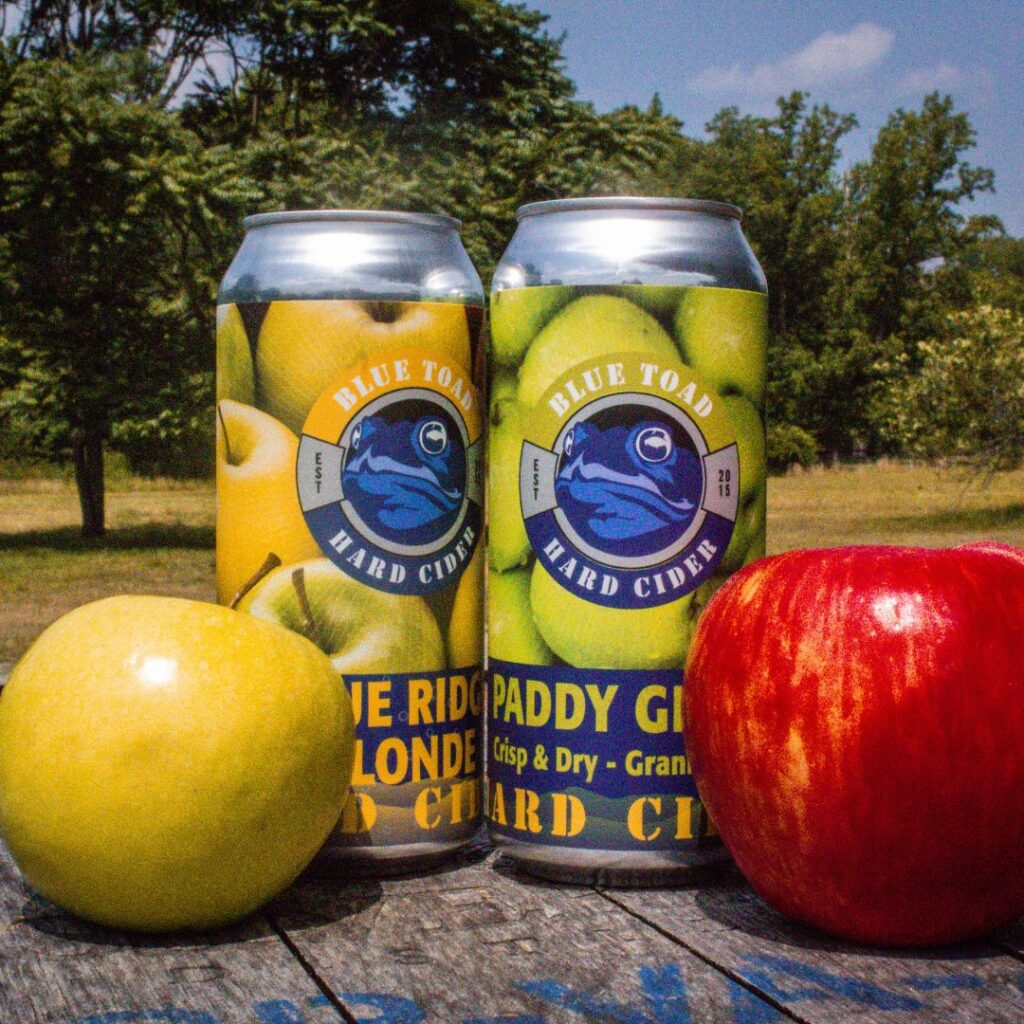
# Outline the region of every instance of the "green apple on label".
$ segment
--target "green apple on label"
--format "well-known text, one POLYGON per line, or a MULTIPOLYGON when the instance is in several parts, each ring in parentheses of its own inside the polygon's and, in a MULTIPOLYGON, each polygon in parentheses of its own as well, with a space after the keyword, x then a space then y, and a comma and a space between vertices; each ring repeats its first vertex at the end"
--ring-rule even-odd
POLYGON ((216 511, 216 575, 218 600, 227 605, 272 553, 284 563, 312 558, 321 553, 305 522, 295 488, 295 469, 298 440, 290 430, 271 416, 251 406, 226 399, 217 405, 216 446, 217 504, 216 511))
POLYGON ((554 656, 541 637, 533 620, 530 601, 530 571, 527 567, 504 572, 490 572, 488 578, 488 656, 503 660, 538 665, 553 665, 554 656))
POLYGON ((356 367, 365 360, 379 358, 398 348, 418 347, 450 359, 471 374, 471 348, 466 308, 458 304, 308 300, 271 303, 260 330, 257 351, 258 404, 299 434, 313 402, 345 371, 356 367))
POLYGON ((519 372, 518 401, 529 409, 539 400, 547 388, 572 367, 585 360, 607 354, 626 351, 648 353, 655 357, 677 360, 679 356, 675 344, 656 319, 625 298, 613 295, 599 294, 576 299, 554 316, 529 347, 519 372))
POLYGON ((739 391, 760 407, 764 400, 767 323, 767 303, 764 295, 756 292, 710 287, 695 287, 687 289, 676 315, 676 332, 685 361, 695 369, 720 392, 739 391))
POLYGON ((670 324, 680 300, 683 290, 678 286, 640 285, 625 285, 617 287, 615 291, 627 298, 646 311, 670 324))
POLYGON ((720 564, 720 570, 731 572, 746 564, 748 553, 753 549, 763 554, 765 529, 765 492, 763 488, 740 506, 730 542, 720 564))
POLYGON ((737 440, 740 478, 740 504, 745 504, 757 493, 764 489, 766 481, 766 441, 764 425, 757 411, 749 400, 739 396, 727 395, 721 398, 732 420, 737 440))
POLYGON ((490 563, 494 568, 503 571, 525 564, 531 549, 522 517, 519 491, 520 475, 520 460, 523 441, 522 411, 515 401, 506 400, 497 403, 492 407, 489 446, 488 483, 488 554, 490 563))
POLYGON ((257 583, 239 602, 238 610, 279 624, 309 639, 329 657, 336 671, 343 675, 381 671, 404 672, 445 667, 445 645, 436 620, 422 597, 385 592, 357 581, 324 557, 298 564, 280 566, 257 583))
POLYGON ((219 304, 216 313, 216 400, 229 399, 252 405, 254 399, 254 379, 252 353, 242 317, 236 304, 219 304))
POLYGON ((513 371, 499 368, 494 374, 490 383, 489 402, 489 412, 493 416, 497 407, 501 404, 507 402, 514 402, 518 385, 517 377, 513 371))
POLYGON ((354 755, 353 716, 349 696, 328 659, 308 641, 274 625, 210 603, 134 595, 104 599, 80 607, 48 627, 16 666, 0 700, 0 832, 27 879, 45 898, 92 921, 118 928, 156 930, 217 927, 247 915, 290 883, 310 861, 336 823, 349 794, 354 755))
POLYGON ((619 609, 592 603, 566 589, 550 575, 539 560, 533 567, 530 596, 533 618, 543 640, 565 662, 579 668, 658 669, 681 668, 685 663, 691 632, 689 608, 694 592, 666 604, 644 609, 619 609))
POLYGON ((490 302, 490 321, 491 355, 496 364, 508 367, 518 367, 532 340, 548 320, 568 299, 572 293, 570 289, 558 286, 508 289, 493 292, 490 302))

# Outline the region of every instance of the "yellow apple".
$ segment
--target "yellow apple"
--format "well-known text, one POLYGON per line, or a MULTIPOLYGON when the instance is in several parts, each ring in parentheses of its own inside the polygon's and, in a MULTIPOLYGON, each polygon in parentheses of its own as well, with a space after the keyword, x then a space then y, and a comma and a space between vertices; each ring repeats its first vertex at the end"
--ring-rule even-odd
POLYGON ((487 616, 489 657, 535 665, 549 665, 554 663, 554 655, 541 637, 533 620, 530 602, 530 569, 522 568, 502 573, 491 571, 488 576, 487 616))
POLYGON ((688 612, 693 592, 667 604, 641 609, 618 609, 589 602, 561 586, 538 560, 533 569, 530 596, 533 618, 543 640, 561 659, 578 668, 637 669, 669 669, 683 666, 689 646, 692 626, 688 612))
POLYGON ((25 877, 44 897, 85 918, 115 927, 150 930, 213 927, 244 917, 289 884, 312 858, 333 827, 347 798, 353 765, 353 717, 349 697, 327 658, 301 637, 217 605, 171 598, 132 596, 98 600, 64 616, 45 631, 16 666, 0 700, 0 830, 25 877))
POLYGON ((285 563, 300 561, 321 554, 319 546, 308 530, 298 500, 295 479, 297 437, 282 424, 257 408, 225 399, 218 404, 216 451, 217 500, 216 521, 216 570, 218 601, 229 603, 272 553, 285 563))
POLYGON ((242 317, 236 304, 220 304, 216 312, 217 329, 216 338, 216 400, 230 399, 252 405, 254 399, 254 380, 252 354, 242 317))
POLYGON ((423 597, 388 593, 366 585, 349 576, 324 557, 295 565, 284 565, 271 572, 244 596, 237 609, 279 624, 308 638, 330 657, 335 670, 343 676, 368 673, 429 671, 446 667, 444 641, 434 616, 423 597))
POLYGON ((472 375, 470 335, 466 307, 454 303, 368 302, 345 300, 298 300, 272 303, 262 324, 257 345, 257 403, 298 435, 315 400, 342 372, 398 348, 417 347, 454 361, 472 375))
POLYGON ((530 345, 519 372, 518 401, 527 408, 532 407, 552 383, 578 363, 605 354, 628 351, 648 353, 652 356, 678 361, 679 354, 673 341, 654 317, 623 297, 600 294, 582 297, 570 303, 551 319, 530 345))
POLYGON ((448 628, 448 651, 450 668, 461 668, 479 665, 483 657, 483 545, 479 543, 459 582, 448 628))

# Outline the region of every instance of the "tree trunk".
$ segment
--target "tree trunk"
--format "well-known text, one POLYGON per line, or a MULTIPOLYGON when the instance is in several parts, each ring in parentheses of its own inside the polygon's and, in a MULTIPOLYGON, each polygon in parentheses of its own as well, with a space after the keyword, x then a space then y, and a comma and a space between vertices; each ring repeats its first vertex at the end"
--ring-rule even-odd
POLYGON ((82 515, 82 532, 84 537, 102 537, 105 532, 104 475, 104 455, 102 438, 95 436, 86 436, 75 441, 74 448, 74 461, 75 475, 82 515))

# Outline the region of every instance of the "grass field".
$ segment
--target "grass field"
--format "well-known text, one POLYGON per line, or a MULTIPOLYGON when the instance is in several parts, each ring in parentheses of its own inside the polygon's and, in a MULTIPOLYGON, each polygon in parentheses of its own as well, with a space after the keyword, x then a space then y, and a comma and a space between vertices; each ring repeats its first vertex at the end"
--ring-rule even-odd
MULTIPOLYGON (((0 661, 15 659, 43 627, 70 608, 99 597, 124 592, 159 593, 213 599, 213 485, 139 480, 117 476, 108 491, 108 536, 101 542, 84 542, 79 535, 77 498, 72 484, 60 479, 0 479, 0 661)), ((1024 472, 1002 473, 987 481, 966 472, 927 467, 878 464, 807 471, 769 481, 769 552, 800 547, 863 543, 891 543, 944 546, 987 537, 1024 546, 1024 472)))

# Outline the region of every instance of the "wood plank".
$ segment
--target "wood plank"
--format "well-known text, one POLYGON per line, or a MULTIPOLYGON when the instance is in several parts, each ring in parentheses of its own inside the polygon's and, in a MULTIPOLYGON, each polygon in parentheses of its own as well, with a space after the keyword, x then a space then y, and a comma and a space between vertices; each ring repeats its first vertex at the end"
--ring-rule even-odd
POLYGON ((731 973, 808 1024, 834 1024, 841 1021, 872 1022, 893 1019, 902 1022, 946 1024, 1020 1024, 1024 1017, 1021 963, 991 943, 981 942, 929 950, 893 951, 847 946, 811 930, 790 923, 765 905, 740 879, 695 890, 631 892, 605 891, 604 898, 673 937, 691 951, 731 973))
POLYGON ((33 894, 17 879, 8 854, 0 845, 0 1020, 4 1024, 129 1024, 135 1021, 174 1024, 337 1024, 348 1019, 331 1004, 264 917, 257 916, 233 928, 199 935, 182 934, 156 937, 118 932, 94 926, 64 913, 33 894))
POLYGON ((489 863, 476 863, 425 877, 344 885, 327 875, 313 873, 275 902, 270 914, 294 946, 356 1020, 384 1020, 402 1024, 471 1024, 603 1021, 642 1024, 695 1021, 747 1024, 789 1019, 771 1005, 591 890, 519 881, 491 868, 489 863))

